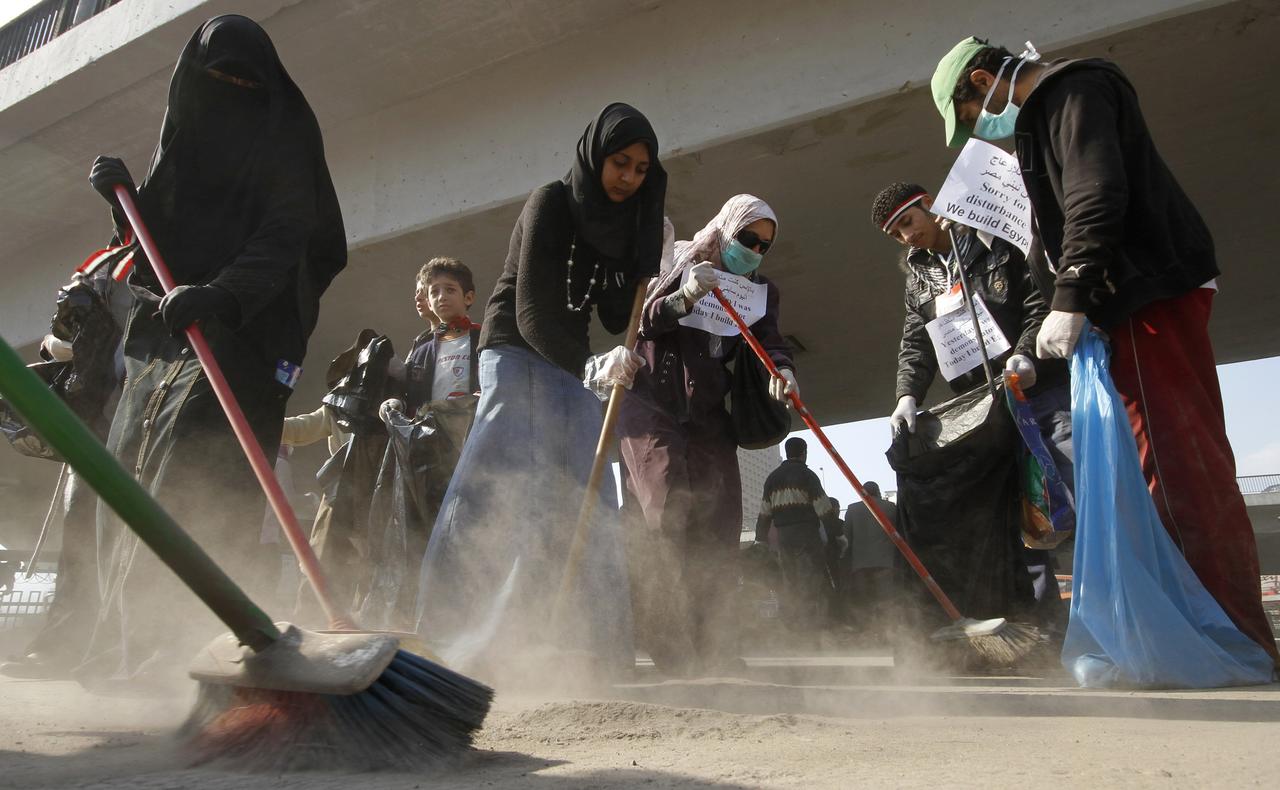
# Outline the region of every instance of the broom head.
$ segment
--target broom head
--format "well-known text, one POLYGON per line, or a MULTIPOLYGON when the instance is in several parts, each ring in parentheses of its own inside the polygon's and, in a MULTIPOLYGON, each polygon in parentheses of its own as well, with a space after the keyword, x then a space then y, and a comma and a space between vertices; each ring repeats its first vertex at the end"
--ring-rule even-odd
POLYGON ((1011 623, 1003 618, 980 620, 961 618, 934 633, 931 638, 937 642, 964 642, 983 663, 993 667, 1006 667, 1016 664, 1044 642, 1045 638, 1035 627, 1023 624, 1011 623))
POLYGON ((192 663, 189 674, 200 683, 197 704, 180 731, 196 763, 225 762, 245 770, 274 771, 309 769, 377 770, 390 768, 415 769, 447 761, 466 751, 488 712, 494 694, 488 687, 401 648, 397 636, 379 633, 316 633, 285 623, 277 623, 284 637, 259 652, 251 650, 229 633, 212 641, 192 663))

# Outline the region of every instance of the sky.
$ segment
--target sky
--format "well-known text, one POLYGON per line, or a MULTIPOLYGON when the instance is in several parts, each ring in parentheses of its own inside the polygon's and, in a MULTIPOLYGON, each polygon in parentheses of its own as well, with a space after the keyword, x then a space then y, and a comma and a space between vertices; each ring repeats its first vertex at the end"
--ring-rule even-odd
POLYGON ((0 27, 6 24, 11 20, 39 2, 39 0, 0 0, 0 27))
MULTIPOLYGON (((1280 474, 1280 412, 1277 408, 1277 400, 1280 396, 1280 356, 1219 366, 1218 370, 1223 396, 1228 434, 1236 456, 1238 476, 1280 474)), ((884 456, 890 441, 888 414, 894 404, 885 403, 886 416, 822 428, 860 482, 877 481, 886 492, 896 489, 895 477, 884 456)), ((828 494, 837 498, 843 508, 856 499, 853 489, 809 430, 792 433, 809 441, 809 464, 820 476, 828 494)), ((822 414, 815 414, 816 419, 822 424, 822 414)))

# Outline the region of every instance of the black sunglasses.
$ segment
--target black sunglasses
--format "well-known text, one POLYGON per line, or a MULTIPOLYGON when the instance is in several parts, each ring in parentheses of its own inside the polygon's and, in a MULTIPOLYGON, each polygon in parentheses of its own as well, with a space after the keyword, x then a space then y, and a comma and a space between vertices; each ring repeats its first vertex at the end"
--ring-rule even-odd
POLYGON ((772 247, 772 240, 761 239, 759 235, 752 231, 744 229, 738 233, 735 239, 746 248, 755 250, 762 254, 766 253, 772 247))

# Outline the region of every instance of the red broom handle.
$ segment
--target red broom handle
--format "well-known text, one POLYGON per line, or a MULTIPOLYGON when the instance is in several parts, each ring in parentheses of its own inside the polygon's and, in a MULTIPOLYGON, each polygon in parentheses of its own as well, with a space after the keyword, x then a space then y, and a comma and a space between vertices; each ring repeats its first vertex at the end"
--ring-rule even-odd
MULTIPOLYGON (((249 425, 199 326, 193 322, 184 332, 222 406, 264 492, 322 606, 333 629, 354 629, 355 625, 348 614, 332 600, 327 581, 316 556, 267 458, 249 425)), ((124 186, 116 185, 114 192, 165 293, 169 293, 176 285, 128 190, 124 186)))
MULTIPOLYGON (((951 619, 955 622, 964 618, 947 595, 943 592, 924 565, 895 528, 875 501, 867 493, 858 479, 839 454, 796 392, 792 391, 787 396, 806 425, 819 440, 882 528, 951 619)), ((779 371, 767 353, 738 313, 717 286, 712 292, 738 328, 743 338, 773 377, 781 378, 779 371)))

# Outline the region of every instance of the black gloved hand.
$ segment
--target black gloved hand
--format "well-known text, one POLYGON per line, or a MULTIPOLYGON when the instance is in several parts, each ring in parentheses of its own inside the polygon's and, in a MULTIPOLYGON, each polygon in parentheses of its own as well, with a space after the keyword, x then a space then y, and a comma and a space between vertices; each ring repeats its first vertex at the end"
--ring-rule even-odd
POLYGON ((193 286, 189 285, 181 285, 176 287, 161 300, 159 306, 161 316, 167 328, 174 334, 178 334, 197 321, 216 316, 226 323, 233 325, 238 324, 239 306, 234 296, 228 291, 216 285, 193 286))
POLYGON ((137 194, 133 179, 124 163, 121 159, 113 157, 99 156, 95 161, 91 169, 89 180, 94 189, 115 209, 119 210, 120 206, 114 191, 114 186, 121 185, 127 188, 131 196, 136 200, 137 194))

